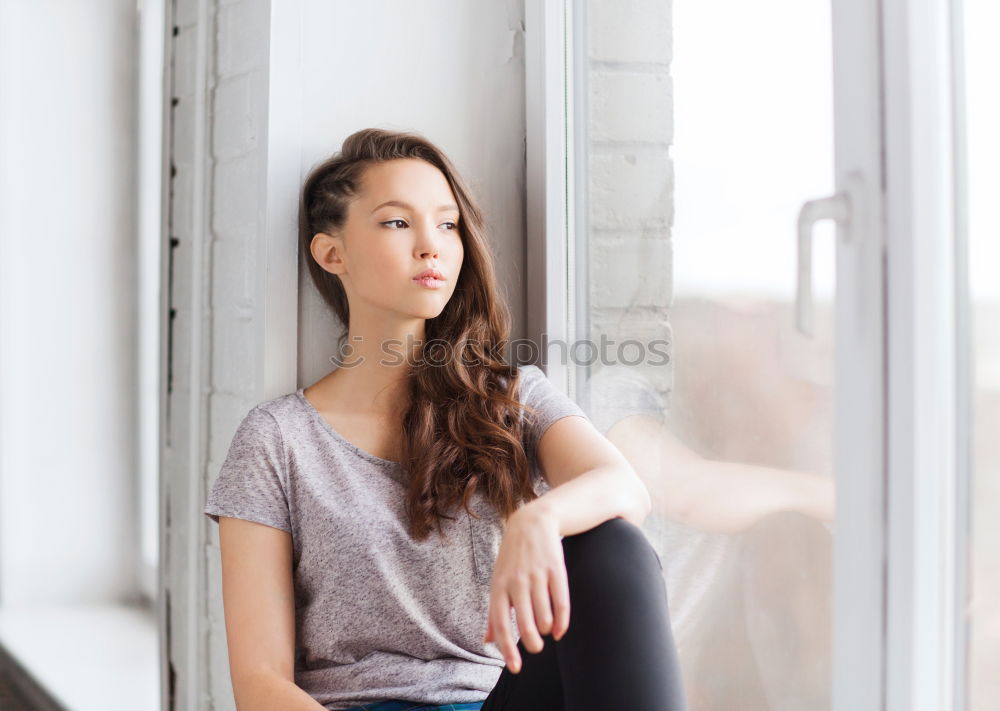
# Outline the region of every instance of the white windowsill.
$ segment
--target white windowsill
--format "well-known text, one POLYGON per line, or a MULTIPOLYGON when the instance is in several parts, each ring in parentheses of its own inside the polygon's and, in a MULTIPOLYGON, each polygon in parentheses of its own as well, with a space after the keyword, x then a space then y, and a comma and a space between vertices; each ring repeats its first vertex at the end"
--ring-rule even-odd
POLYGON ((156 619, 153 612, 129 606, 92 604, 88 605, 0 606, 0 645, 34 678, 35 682, 70 711, 118 711, 155 711, 159 705, 158 657, 159 653, 156 619))

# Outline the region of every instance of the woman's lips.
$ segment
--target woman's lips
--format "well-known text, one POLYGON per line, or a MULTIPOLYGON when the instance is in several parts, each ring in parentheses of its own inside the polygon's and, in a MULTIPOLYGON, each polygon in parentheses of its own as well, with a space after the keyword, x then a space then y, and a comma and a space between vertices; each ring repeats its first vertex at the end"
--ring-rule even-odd
POLYGON ((445 285, 445 281, 431 277, 424 277, 420 278, 417 278, 412 281, 426 288, 435 289, 443 287, 445 285))

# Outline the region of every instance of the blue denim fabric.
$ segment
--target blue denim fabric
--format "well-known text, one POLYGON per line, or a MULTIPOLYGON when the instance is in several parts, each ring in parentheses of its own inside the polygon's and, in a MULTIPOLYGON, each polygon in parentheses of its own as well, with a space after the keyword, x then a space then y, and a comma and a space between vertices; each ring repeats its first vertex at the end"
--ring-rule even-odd
POLYGON ((401 700, 387 700, 350 708, 345 711, 480 711, 484 701, 438 705, 428 705, 417 702, 401 700))

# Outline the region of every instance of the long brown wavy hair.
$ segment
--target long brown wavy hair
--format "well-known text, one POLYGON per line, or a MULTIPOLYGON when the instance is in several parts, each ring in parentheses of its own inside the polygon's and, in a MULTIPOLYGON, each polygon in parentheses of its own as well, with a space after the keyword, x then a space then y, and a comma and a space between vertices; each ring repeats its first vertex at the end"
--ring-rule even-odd
POLYGON ((463 179, 443 151, 419 134, 370 128, 355 132, 345 140, 341 150, 313 168, 302 186, 299 209, 299 245, 314 285, 344 325, 346 338, 350 315, 347 296, 339 277, 324 270, 312 257, 310 246, 316 232, 335 234, 345 225, 350 203, 360 195, 362 177, 369 166, 397 159, 421 159, 441 170, 455 195, 461 216, 458 225, 465 253, 455 290, 440 315, 426 321, 423 354, 407 372, 409 401, 401 426, 401 465, 408 477, 405 509, 410 521, 410 535, 417 540, 425 540, 435 525, 441 533, 441 520, 460 502, 469 514, 468 499, 479 489, 505 520, 522 502, 536 498, 522 435, 527 423, 521 413, 534 413, 517 399, 519 372, 502 357, 510 335, 510 314, 499 290, 484 217, 463 179), (450 354, 441 362, 427 352, 427 344, 446 343, 450 354))

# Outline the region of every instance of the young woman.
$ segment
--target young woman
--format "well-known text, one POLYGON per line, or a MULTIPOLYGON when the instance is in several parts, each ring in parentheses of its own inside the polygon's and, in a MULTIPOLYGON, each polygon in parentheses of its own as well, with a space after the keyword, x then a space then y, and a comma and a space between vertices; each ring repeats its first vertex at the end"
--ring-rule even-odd
POLYGON ((626 460, 594 427, 578 405, 555 389, 536 366, 509 366, 500 353, 509 340, 510 318, 499 292, 484 219, 465 184, 443 152, 418 135, 366 129, 349 136, 339 153, 315 168, 302 186, 299 242, 314 285, 345 327, 349 348, 338 368, 311 385, 255 406, 240 423, 204 510, 219 525, 224 609, 232 684, 240 711, 476 709, 495 711, 682 710, 683 698, 660 559, 638 526, 651 506, 648 491, 626 460))

